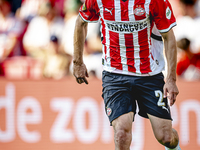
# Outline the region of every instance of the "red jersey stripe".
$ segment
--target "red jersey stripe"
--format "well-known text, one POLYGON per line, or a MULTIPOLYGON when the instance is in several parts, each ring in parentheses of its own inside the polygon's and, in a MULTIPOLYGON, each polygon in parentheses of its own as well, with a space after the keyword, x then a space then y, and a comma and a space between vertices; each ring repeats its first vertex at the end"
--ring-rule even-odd
POLYGON ((105 34, 106 36, 105 29, 105 24, 103 19, 102 18, 100 19, 102 27, 101 30, 101 32, 103 36, 102 39, 102 43, 104 47, 105 60, 106 58, 107 60, 106 55, 107 51, 107 47, 105 43, 106 43, 106 39, 105 34))
POLYGON ((109 31, 110 39, 110 45, 113 45, 111 46, 110 47, 110 53, 111 63, 111 67, 114 67, 118 69, 122 70, 121 58, 120 53, 119 38, 119 34, 115 32, 109 31))
POLYGON ((103 11, 104 19, 112 21, 115 21, 115 13, 114 4, 114 0, 102 0, 103 7, 103 11))
POLYGON ((128 71, 135 72, 136 72, 136 69, 134 65, 135 64, 134 57, 134 47, 133 38, 133 34, 126 34, 124 35, 125 39, 126 53, 127 60, 128 70, 128 71))
POLYGON ((124 21, 129 21, 129 17, 128 14, 129 16, 128 11, 129 11, 128 8, 129 0, 126 0, 125 2, 122 0, 120 0, 121 10, 121 20, 124 21))
POLYGON ((148 33, 147 29, 143 29, 145 30, 139 31, 139 32, 138 36, 139 34, 138 40, 140 47, 140 70, 142 74, 146 73, 151 72, 150 65, 150 59, 149 57, 150 53, 148 40, 149 38, 147 33, 148 33))

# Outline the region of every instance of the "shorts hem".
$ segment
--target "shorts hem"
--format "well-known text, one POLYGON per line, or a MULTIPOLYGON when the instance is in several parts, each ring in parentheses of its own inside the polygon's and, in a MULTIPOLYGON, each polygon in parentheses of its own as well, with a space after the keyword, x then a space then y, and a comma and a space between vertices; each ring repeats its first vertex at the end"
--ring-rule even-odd
MULTIPOLYGON (((174 120, 170 117, 171 118, 163 117, 159 116, 152 113, 147 113, 147 114, 157 117, 161 119, 172 120, 170 121, 174 120)), ((143 115, 139 113, 137 114, 144 118, 149 119, 148 115, 146 116, 147 115, 143 115)))
POLYGON ((120 114, 119 115, 112 118, 111 121, 109 118, 110 124, 110 126, 112 126, 112 122, 119 117, 130 112, 133 112, 134 113, 133 120, 134 123, 134 117, 136 113, 136 112, 130 110, 130 111, 120 114))

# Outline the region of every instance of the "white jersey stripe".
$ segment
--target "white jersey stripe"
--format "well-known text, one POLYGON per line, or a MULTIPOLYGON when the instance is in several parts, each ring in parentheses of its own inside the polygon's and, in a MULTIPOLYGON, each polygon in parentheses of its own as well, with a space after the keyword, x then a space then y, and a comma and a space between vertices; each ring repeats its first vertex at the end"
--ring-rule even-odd
POLYGON ((151 0, 147 0, 145 1, 145 5, 144 8, 145 6, 146 15, 149 15, 149 10, 150 10, 149 6, 151 2, 151 0))
MULTIPOLYGON (((120 52, 121 60, 122 68, 123 68, 122 70, 127 72, 128 71, 127 62, 126 53, 125 42, 125 38, 123 33, 119 33, 119 40, 120 52)), ((117 21, 121 21, 121 7, 120 0, 114 0, 115 2, 115 9, 116 7, 115 12, 115 20, 117 21)))
MULTIPOLYGON (((103 44, 102 49, 103 53, 102 57, 104 60, 104 66, 107 68, 112 68, 111 66, 110 53, 110 49, 108 45, 110 45, 110 41, 109 38, 110 38, 108 29, 105 28, 105 38, 106 42, 105 47, 103 44), (105 53, 106 50, 106 55, 105 53)), ((102 2, 102 0, 97 0, 97 3, 100 10, 100 13, 103 21, 104 20, 104 13, 103 15, 104 11, 102 10, 104 10, 102 2)), ((104 21, 102 23, 102 24, 106 23, 104 21)), ((101 32, 102 30, 102 26, 101 27, 101 32)))
POLYGON ((105 33, 106 31, 106 46, 107 50, 105 51, 107 51, 106 55, 107 61, 106 61, 108 66, 111 67, 111 63, 110 54, 110 47, 107 45, 110 45, 110 35, 108 29, 106 29, 105 33))
POLYGON ((129 21, 135 21, 135 17, 133 12, 133 8, 135 1, 136 0, 129 0, 129 5, 128 3, 129 7, 128 5, 129 11, 128 9, 129 13, 128 11, 129 15, 129 21))
POLYGON ((123 33, 119 33, 119 38, 120 52, 121 60, 123 71, 124 73, 124 71, 127 72, 128 70, 127 60, 126 55, 125 39, 125 38, 123 33))
POLYGON ((97 0, 97 2, 100 12, 101 15, 100 15, 102 18, 103 20, 103 7, 102 0, 97 0))
POLYGON ((106 57, 105 51, 105 47, 106 46, 102 45, 102 58, 104 62, 104 64, 102 65, 104 65, 106 60, 104 59, 106 59, 105 55, 106 57))
MULTIPOLYGON (((148 38, 149 52, 149 54, 150 66, 151 72, 153 68, 151 67, 155 67, 155 64, 154 60, 152 59, 151 52, 151 45, 150 41, 151 37, 150 38, 151 34, 150 31, 151 33, 150 28, 150 21, 148 21, 148 25, 146 26, 148 26, 147 30, 148 38), (150 65, 153 64, 154 64, 154 65, 150 65)), ((150 17, 149 14, 149 7, 151 0, 145 0, 145 7, 144 5, 146 13, 146 17, 149 18, 150 17)))
POLYGON ((136 73, 141 74, 140 69, 140 56, 139 51, 140 53, 140 48, 138 38, 138 32, 133 32, 133 36, 134 50, 134 59, 135 63, 136 73))
POLYGON ((121 21, 121 9, 120 0, 114 0, 115 10, 115 21, 121 21))

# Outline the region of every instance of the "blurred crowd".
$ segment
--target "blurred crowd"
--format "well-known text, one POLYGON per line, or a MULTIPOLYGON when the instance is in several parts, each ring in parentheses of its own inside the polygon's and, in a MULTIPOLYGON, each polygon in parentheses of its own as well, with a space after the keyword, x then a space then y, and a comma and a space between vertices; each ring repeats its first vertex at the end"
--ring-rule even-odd
MULTIPOLYGON (((84 2, 84 0, 0 0, 0 75, 8 78, 19 79, 36 79, 47 78, 60 79, 66 76, 71 76, 72 74, 73 40, 73 35, 75 23, 79 8, 84 2)), ((178 55, 177 76, 178 76, 187 80, 200 80, 200 0, 170 0, 175 14, 177 18, 177 25, 174 29, 174 32, 177 39, 178 55)), ((101 62, 101 48, 100 27, 99 23, 91 23, 88 27, 88 33, 85 44, 84 53, 84 61, 88 69, 90 77, 101 78, 102 67, 101 62)))
MULTIPOLYGON (((75 23, 79 8, 82 5, 83 1, 77 0, 0 0, 0 72, 1 76, 5 76, 8 78, 20 79, 29 78, 33 79, 48 78, 59 79, 72 74, 72 67, 73 43, 73 35, 75 23)), ((100 78, 101 74, 100 73, 102 69, 101 62, 101 48, 99 24, 98 22, 88 26, 88 34, 84 52, 84 60, 88 68, 89 73, 93 76, 100 78)))
POLYGON ((175 0, 179 3, 177 4, 180 6, 175 8, 179 8, 179 15, 177 15, 177 26, 174 28, 174 32, 176 37, 178 49, 178 55, 177 72, 177 76, 188 81, 191 81, 200 80, 200 0, 175 0))

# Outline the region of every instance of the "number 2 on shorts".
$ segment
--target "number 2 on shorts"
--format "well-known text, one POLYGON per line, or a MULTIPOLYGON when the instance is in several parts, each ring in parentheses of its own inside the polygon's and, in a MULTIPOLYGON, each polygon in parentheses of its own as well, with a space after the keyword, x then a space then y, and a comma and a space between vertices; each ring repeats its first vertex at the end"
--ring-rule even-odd
POLYGON ((157 103, 158 106, 165 106, 165 102, 163 102, 163 94, 160 90, 156 90, 155 92, 155 96, 158 97, 159 97, 159 99, 157 103))

